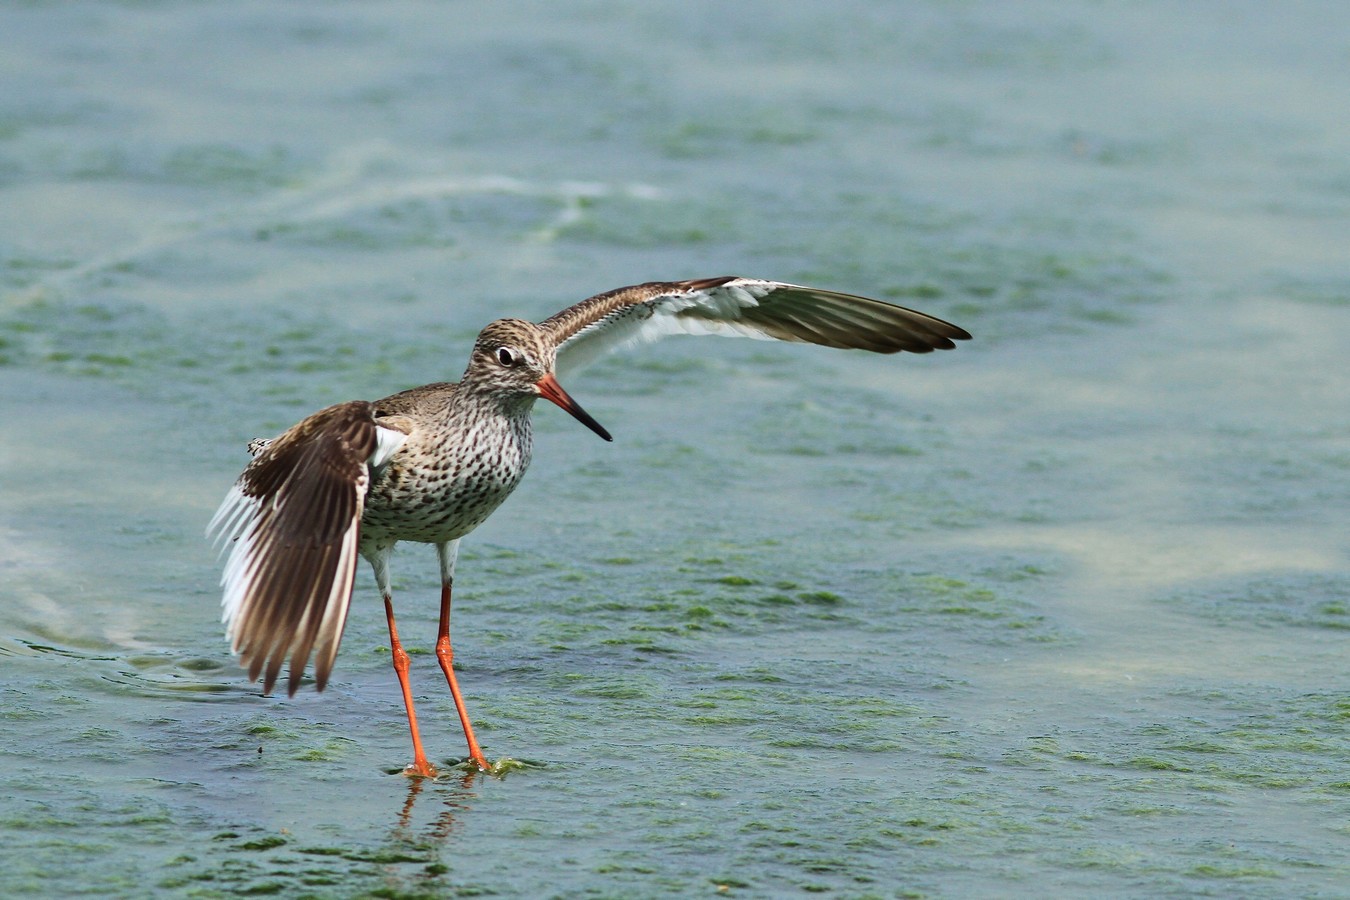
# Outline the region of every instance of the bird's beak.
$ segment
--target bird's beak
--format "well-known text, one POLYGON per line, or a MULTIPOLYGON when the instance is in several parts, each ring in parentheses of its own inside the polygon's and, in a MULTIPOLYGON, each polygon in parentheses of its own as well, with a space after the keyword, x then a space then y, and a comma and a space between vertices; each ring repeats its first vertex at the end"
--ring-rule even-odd
POLYGON ((535 383, 541 396, 551 401, 566 411, 606 441, 613 441, 613 436, 568 395, 558 382, 553 374, 549 373, 535 383))

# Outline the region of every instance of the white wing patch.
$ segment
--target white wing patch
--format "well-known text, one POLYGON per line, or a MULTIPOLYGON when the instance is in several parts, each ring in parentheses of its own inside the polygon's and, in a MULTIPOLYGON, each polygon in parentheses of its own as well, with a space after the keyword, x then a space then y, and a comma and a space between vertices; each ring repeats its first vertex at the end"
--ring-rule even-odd
POLYGON ((759 305, 760 299, 784 285, 762 280, 738 279, 717 287, 658 295, 640 303, 621 308, 585 327, 560 344, 557 353, 557 368, 563 376, 579 371, 610 352, 653 342, 672 335, 714 335, 774 339, 757 328, 742 321, 742 310, 759 305), (697 309, 699 315, 689 315, 690 310, 697 309))
POLYGON ((222 617, 232 652, 238 652, 234 639, 235 626, 247 604, 251 574, 257 567, 257 532, 262 510, 262 498, 244 495, 241 485, 236 481, 207 527, 207 534, 222 555, 228 549, 228 557, 220 582, 224 590, 222 601, 222 617))
POLYGON ((367 462, 373 476, 378 476, 396 452, 401 448, 408 438, 408 434, 399 430, 381 426, 377 426, 377 447, 367 462))

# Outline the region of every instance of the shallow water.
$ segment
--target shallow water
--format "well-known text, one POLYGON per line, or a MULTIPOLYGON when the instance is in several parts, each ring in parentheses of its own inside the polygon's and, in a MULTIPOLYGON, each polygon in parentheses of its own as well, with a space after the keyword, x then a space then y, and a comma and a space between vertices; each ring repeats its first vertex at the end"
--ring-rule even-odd
MULTIPOLYGON (((468 7, 418 3, 220 6, 168 3, 15 5, 4 12, 0 144, 0 612, 0 894, 131 896, 621 896, 822 893, 841 896, 1100 895, 1336 896, 1350 883, 1350 691, 1343 662, 1350 619, 1350 368, 1350 121, 1343 114, 1347 15, 1339 4, 1159 4, 846 3, 799 9, 761 3, 468 7), (487 754, 532 764, 507 776, 410 783, 396 774, 410 754, 378 604, 364 571, 334 679, 325 693, 265 699, 236 670, 218 628, 217 564, 200 531, 247 457, 242 445, 329 403, 458 376, 477 328, 501 314, 540 318, 591 293, 630 282, 727 272, 797 281, 885 297, 960 322, 978 338, 952 353, 886 358, 742 341, 673 341, 600 364, 567 387, 617 438, 608 446, 555 410, 539 409, 535 470, 505 507, 464 544, 457 586, 456 663, 487 754)), ((410 545, 395 560, 395 597, 430 753, 446 765, 465 751, 430 652, 436 612, 435 553, 410 545)))

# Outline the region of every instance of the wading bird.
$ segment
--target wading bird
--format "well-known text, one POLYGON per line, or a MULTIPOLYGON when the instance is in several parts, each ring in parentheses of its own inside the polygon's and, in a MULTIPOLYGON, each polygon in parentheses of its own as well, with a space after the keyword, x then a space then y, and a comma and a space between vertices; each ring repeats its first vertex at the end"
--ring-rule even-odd
POLYGON ((359 554, 371 564, 386 611, 394 667, 401 686, 415 753, 406 775, 434 776, 421 744, 408 676, 409 660, 398 638, 390 588, 389 559, 399 540, 434 544, 440 561, 441 605, 436 651, 466 736, 472 766, 491 771, 478 744, 456 680, 450 637, 451 594, 459 541, 489 517, 518 485, 531 459, 531 410, 537 398, 548 398, 608 442, 612 436, 563 390, 554 371, 572 372, 614 348, 677 334, 712 334, 783 340, 886 353, 944 350, 971 336, 963 329, 923 313, 863 297, 778 282, 729 276, 687 281, 646 283, 599 294, 536 324, 512 318, 492 322, 478 335, 461 381, 415 387, 377 401, 350 401, 319 410, 274 439, 250 443, 254 458, 231 489, 207 529, 228 553, 223 575, 223 617, 231 645, 252 681, 262 676, 264 693, 270 692, 289 658, 288 693, 294 695, 312 653, 316 688, 322 691, 330 676, 346 620, 359 554))

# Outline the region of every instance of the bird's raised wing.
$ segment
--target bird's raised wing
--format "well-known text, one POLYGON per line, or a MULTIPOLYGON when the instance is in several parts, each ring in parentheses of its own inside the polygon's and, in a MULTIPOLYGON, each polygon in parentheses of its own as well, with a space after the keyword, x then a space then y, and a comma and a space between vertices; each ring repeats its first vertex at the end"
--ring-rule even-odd
POLYGON ((408 437, 404 432, 376 423, 373 403, 354 401, 333 406, 312 415, 270 442, 253 442, 256 457, 237 480, 206 530, 229 555, 223 572, 223 618, 232 647, 253 680, 264 676, 264 693, 270 692, 287 657, 291 659, 288 692, 294 695, 311 651, 316 647, 315 676, 318 689, 325 687, 340 643, 356 571, 359 530, 371 470, 381 468, 408 437))
POLYGON ((557 366, 562 373, 575 372, 612 350, 679 334, 709 334, 782 340, 885 353, 904 351, 923 353, 955 347, 954 341, 972 337, 964 329, 923 313, 869 298, 785 283, 728 276, 679 282, 654 282, 622 288, 597 295, 560 312, 540 324, 557 343, 557 366))

